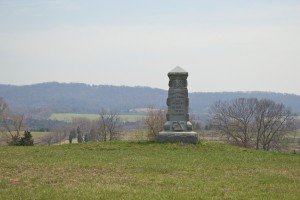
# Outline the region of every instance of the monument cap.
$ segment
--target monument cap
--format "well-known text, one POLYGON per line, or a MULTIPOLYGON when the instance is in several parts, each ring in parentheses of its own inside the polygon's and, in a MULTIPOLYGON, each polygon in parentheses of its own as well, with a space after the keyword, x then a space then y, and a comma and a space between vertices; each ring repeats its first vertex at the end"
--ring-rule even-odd
POLYGON ((176 67, 168 73, 168 76, 181 75, 183 75, 188 76, 188 72, 181 68, 181 67, 178 66, 176 67))

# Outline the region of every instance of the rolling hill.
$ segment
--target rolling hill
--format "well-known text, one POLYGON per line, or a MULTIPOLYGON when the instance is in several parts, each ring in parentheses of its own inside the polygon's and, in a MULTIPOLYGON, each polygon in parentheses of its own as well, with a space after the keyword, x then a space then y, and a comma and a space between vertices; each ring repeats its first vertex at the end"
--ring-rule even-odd
MULTIPOLYGON (((112 86, 106 85, 90 85, 78 83, 65 83, 50 82, 44 83, 22 86, 8 85, 0 84, 0 94, 8 104, 12 112, 23 113, 27 116, 35 118, 46 119, 52 113, 98 113, 102 108, 114 110, 124 114, 135 114, 134 109, 152 106, 161 108, 166 106, 167 90, 144 87, 112 86)), ((190 112, 204 117, 207 112, 210 105, 219 100, 228 100, 242 97, 249 98, 267 98, 284 104, 292 109, 295 113, 300 113, 300 96, 292 94, 287 94, 268 92, 197 92, 189 94, 190 102, 190 112)))
POLYGON ((150 142, 105 142, 61 145, 25 147, 14 147, 10 146, 0 147, 0 199, 142 199, 282 199, 300 199, 300 156, 273 152, 266 152, 247 149, 221 144, 204 141, 200 144, 194 145, 172 144, 161 144, 150 142))

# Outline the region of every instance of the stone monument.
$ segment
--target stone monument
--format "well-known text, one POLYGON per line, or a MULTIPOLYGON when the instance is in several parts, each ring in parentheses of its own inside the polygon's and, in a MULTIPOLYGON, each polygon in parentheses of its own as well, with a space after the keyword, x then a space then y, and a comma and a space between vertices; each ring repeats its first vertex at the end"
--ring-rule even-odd
POLYGON ((198 133, 192 131, 192 125, 189 119, 189 102, 187 86, 187 82, 188 72, 179 67, 177 67, 168 73, 169 81, 169 88, 167 101, 168 111, 166 116, 167 120, 164 126, 164 131, 160 132, 159 133, 157 138, 158 142, 172 142, 189 143, 198 144, 198 133))

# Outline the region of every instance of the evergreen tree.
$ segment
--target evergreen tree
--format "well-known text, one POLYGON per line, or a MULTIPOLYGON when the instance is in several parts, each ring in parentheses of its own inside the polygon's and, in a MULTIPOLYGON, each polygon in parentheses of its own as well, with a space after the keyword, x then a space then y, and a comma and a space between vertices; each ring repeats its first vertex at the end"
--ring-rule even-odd
POLYGON ((69 143, 72 144, 73 137, 72 136, 70 132, 69 137, 69 143))
POLYGON ((83 137, 81 133, 79 126, 77 129, 77 137, 78 143, 82 143, 83 141, 83 137))
POLYGON ((17 146, 33 146, 34 144, 34 139, 33 141, 32 136, 30 132, 31 131, 27 131, 27 129, 24 133, 24 135, 17 144, 17 146))
POLYGON ((76 131, 77 130, 73 129, 70 131, 69 138, 69 143, 71 144, 73 139, 76 138, 76 131))
POLYGON ((84 142, 89 142, 90 141, 90 137, 88 133, 87 132, 84 136, 84 142))

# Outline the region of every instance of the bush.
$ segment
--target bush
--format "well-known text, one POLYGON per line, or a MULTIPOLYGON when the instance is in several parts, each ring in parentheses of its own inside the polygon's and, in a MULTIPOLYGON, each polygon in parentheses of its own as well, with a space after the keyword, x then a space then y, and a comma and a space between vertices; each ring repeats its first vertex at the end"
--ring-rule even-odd
POLYGON ((33 141, 32 136, 30 132, 29 131, 25 131, 24 134, 23 138, 22 136, 21 138, 17 144, 15 145, 18 146, 33 146, 34 144, 34 139, 33 141))

